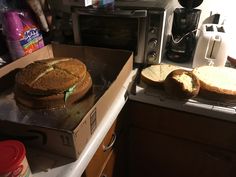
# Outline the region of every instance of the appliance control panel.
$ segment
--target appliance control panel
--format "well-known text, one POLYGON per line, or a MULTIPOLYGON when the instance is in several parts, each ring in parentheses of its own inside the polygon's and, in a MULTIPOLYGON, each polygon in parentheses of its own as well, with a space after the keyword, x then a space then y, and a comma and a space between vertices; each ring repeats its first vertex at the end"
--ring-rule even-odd
POLYGON ((160 63, 160 61, 162 57, 163 50, 163 46, 165 46, 164 41, 165 36, 164 35, 165 21, 165 11, 161 12, 153 11, 149 11, 149 23, 147 31, 146 51, 145 50, 146 56, 146 62, 149 64, 155 64, 160 63))

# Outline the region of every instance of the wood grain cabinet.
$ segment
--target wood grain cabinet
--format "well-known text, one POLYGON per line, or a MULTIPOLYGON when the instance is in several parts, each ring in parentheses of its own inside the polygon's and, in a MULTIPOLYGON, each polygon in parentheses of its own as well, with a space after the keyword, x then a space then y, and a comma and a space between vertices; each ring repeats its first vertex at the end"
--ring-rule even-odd
POLYGON ((126 128, 126 126, 123 112, 121 112, 116 120, 106 135, 87 167, 82 176, 83 177, 110 177, 115 176, 115 170, 117 170, 120 168, 118 164, 119 162, 123 161, 122 158, 123 155, 117 155, 120 154, 124 154, 120 151, 125 148, 123 148, 125 140, 124 140, 126 128))
POLYGON ((129 107, 127 115, 130 119, 128 138, 129 143, 127 153, 129 161, 125 164, 128 166, 127 176, 132 177, 141 177, 145 176, 152 177, 213 177, 232 177, 236 176, 236 124, 231 122, 224 121, 213 118, 160 107, 131 101, 127 106, 129 107))
POLYGON ((108 159, 110 155, 113 151, 113 146, 116 140, 115 127, 116 129, 116 122, 114 122, 114 123, 100 145, 92 159, 88 165, 83 175, 85 177, 100 177, 105 164, 108 159))
POLYGON ((214 118, 156 106, 129 100, 116 121, 110 130, 85 171, 84 175, 87 177, 236 177, 236 123, 226 121, 214 118), (116 141, 112 149, 104 152, 103 147, 111 142, 113 132, 117 133, 116 141))

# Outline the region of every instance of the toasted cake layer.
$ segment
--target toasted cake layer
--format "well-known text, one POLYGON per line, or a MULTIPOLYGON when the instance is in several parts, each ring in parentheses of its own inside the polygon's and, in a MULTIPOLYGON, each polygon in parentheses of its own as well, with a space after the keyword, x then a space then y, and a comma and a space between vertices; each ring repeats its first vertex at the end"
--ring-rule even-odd
POLYGON ((77 59, 71 58, 55 58, 51 59, 37 61, 27 66, 20 71, 16 76, 16 85, 22 90, 30 94, 37 95, 47 95, 54 94, 62 92, 66 90, 78 82, 81 78, 85 77, 86 73, 86 67, 84 63, 77 59))
POLYGON ((48 95, 35 95, 29 94, 21 89, 16 87, 15 90, 15 98, 17 102, 25 106, 32 108, 42 109, 47 108, 52 108, 63 107, 76 101, 82 98, 89 90, 92 86, 92 80, 90 74, 87 72, 85 75, 84 79, 77 83, 66 91, 60 93, 48 95))
POLYGON ((35 62, 28 65, 16 74, 15 81, 15 100, 19 103, 25 106, 32 108, 51 108, 62 107, 78 100, 84 96, 92 86, 92 79, 84 63, 78 59, 74 58, 50 58, 52 59, 40 60, 35 62))
POLYGON ((168 64, 160 64, 156 65, 152 65, 142 70, 141 75, 141 79, 148 84, 156 86, 157 85, 163 84, 163 83, 166 78, 168 74, 174 70, 179 69, 180 67, 168 64))

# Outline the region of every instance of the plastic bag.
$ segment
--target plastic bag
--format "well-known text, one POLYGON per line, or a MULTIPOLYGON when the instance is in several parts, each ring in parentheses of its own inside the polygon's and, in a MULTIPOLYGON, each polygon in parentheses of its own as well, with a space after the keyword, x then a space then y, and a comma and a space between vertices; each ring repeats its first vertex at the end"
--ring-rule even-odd
POLYGON ((19 58, 35 51, 44 46, 44 43, 42 35, 39 29, 34 22, 28 12, 19 11, 15 10, 9 10, 3 13, 3 26, 4 34, 5 34, 8 47, 11 57, 13 60, 19 58))

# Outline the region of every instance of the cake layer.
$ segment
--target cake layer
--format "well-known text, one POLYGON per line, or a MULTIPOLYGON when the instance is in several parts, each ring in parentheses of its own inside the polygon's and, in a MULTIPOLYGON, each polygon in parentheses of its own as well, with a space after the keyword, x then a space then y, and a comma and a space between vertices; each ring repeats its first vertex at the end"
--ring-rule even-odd
POLYGON ((197 68, 193 69, 193 73, 200 81, 201 88, 200 89, 200 95, 204 96, 206 98, 221 101, 226 101, 235 100, 236 98, 236 78, 235 80, 236 73, 236 69, 227 67, 222 67, 206 66, 202 66, 197 68))
POLYGON ((72 58, 51 58, 53 59, 40 60, 28 65, 19 72, 17 74, 15 79, 17 87, 29 94, 36 95, 46 95, 57 94, 65 91, 85 77, 87 70, 85 64, 78 59, 72 58))
POLYGON ((78 82, 72 87, 66 91, 57 94, 45 95, 33 95, 29 94, 17 87, 15 89, 15 98, 17 102, 27 107, 40 109, 51 108, 63 107, 81 99, 89 90, 92 86, 92 80, 90 74, 87 72, 85 75, 84 79, 83 79, 79 82, 78 82))
POLYGON ((162 85, 168 74, 174 70, 179 69, 180 67, 168 64, 159 64, 157 65, 152 65, 142 70, 141 75, 141 79, 146 83, 150 85, 156 86, 161 85, 162 85))

